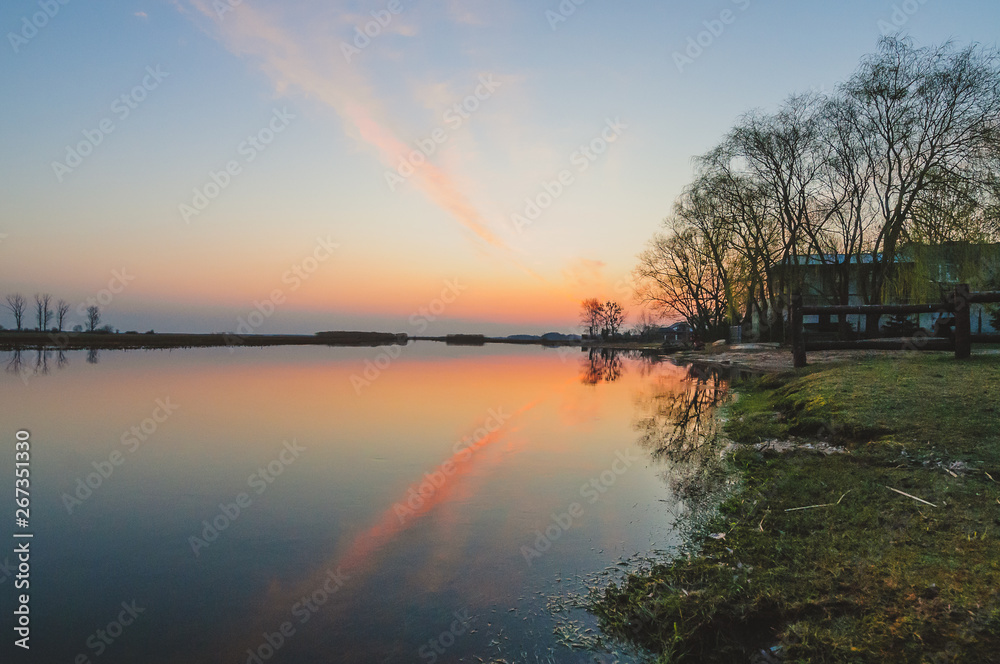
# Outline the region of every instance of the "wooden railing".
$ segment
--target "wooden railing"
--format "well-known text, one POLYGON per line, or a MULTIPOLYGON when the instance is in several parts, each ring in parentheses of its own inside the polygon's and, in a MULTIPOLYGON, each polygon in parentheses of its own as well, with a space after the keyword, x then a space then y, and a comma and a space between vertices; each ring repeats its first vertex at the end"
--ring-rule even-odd
POLYGON ((918 336, 895 341, 882 339, 846 340, 813 345, 812 350, 857 349, 903 350, 954 350, 956 359, 964 359, 970 357, 973 338, 971 331, 971 305, 978 303, 1000 303, 1000 292, 970 292, 968 284, 958 284, 946 300, 940 303, 889 305, 853 305, 803 306, 801 293, 793 293, 789 312, 792 349, 795 368, 807 366, 807 348, 803 327, 803 316, 808 315, 875 315, 943 313, 955 315, 955 331, 953 339, 925 336, 918 336))

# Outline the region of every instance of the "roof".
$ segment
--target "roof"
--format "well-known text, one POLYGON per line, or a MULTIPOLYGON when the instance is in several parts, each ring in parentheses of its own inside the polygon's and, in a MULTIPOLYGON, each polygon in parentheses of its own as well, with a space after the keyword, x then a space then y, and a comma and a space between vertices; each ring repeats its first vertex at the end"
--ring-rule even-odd
MULTIPOLYGON (((839 253, 831 254, 815 254, 804 256, 795 256, 792 260, 794 265, 820 265, 843 264, 848 261, 851 264, 858 264, 860 259, 860 264, 873 264, 875 261, 875 256, 869 253, 862 254, 860 257, 854 254, 848 255, 839 253)), ((881 259, 881 254, 876 255, 881 259)), ((897 262, 900 260, 897 256, 897 262)))

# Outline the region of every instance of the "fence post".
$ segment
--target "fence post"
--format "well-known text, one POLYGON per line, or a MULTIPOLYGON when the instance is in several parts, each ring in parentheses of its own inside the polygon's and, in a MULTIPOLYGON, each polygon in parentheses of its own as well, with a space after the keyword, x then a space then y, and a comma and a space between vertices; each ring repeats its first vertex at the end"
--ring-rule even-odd
POLYGON ((955 359, 968 359, 971 354, 971 317, 970 290, 968 284, 960 284, 955 286, 953 296, 953 302, 955 318, 955 359))
POLYGON ((803 331, 803 317, 802 310, 803 300, 800 292, 793 292, 791 299, 790 310, 789 314, 791 330, 791 339, 793 355, 793 363, 795 368, 801 368, 807 366, 807 359, 803 331))

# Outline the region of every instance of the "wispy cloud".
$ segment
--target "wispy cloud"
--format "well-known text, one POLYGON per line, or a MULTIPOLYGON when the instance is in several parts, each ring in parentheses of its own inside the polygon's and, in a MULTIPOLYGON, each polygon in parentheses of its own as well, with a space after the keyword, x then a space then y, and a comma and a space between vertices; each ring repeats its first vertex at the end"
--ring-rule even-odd
POLYGON ((569 286, 582 292, 591 292, 598 293, 607 289, 603 272, 606 266, 605 262, 580 257, 573 260, 563 269, 562 274, 569 286))
MULTIPOLYGON (((189 4, 211 23, 212 29, 235 55, 257 60, 262 71, 268 75, 280 95, 295 90, 322 103, 333 110, 347 125, 346 130, 377 150, 379 157, 387 166, 394 167, 413 149, 397 137, 384 120, 386 113, 359 69, 346 62, 335 43, 313 44, 305 46, 301 38, 278 26, 278 20, 245 2, 236 9, 220 17, 209 0, 189 0, 189 4)), ((482 215, 459 188, 449 174, 433 164, 426 162, 418 168, 413 180, 424 194, 435 204, 488 244, 499 249, 507 249, 505 243, 489 230, 482 215)))

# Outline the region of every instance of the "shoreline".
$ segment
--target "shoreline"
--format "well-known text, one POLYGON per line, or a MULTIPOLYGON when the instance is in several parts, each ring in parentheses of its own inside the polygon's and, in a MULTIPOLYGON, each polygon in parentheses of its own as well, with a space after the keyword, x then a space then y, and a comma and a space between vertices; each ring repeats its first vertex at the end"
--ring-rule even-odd
POLYGON ((739 486, 693 534, 684 555, 631 572, 621 584, 612 584, 591 596, 590 608, 607 634, 650 650, 669 662, 795 661, 864 662, 989 661, 1000 645, 1000 549, 996 545, 1000 480, 1000 357, 992 349, 962 361, 940 352, 880 353, 848 362, 841 356, 800 370, 776 370, 734 386, 739 398, 724 408, 724 438, 733 443, 723 453, 739 486))
POLYGON ((23 332, 1 331, 0 336, 0 350, 48 349, 53 350, 79 350, 83 349, 114 350, 194 348, 223 347, 257 347, 287 345, 374 346, 406 344, 405 335, 377 333, 321 333, 314 335, 238 335, 226 333, 147 333, 55 332, 23 332))
POLYGON ((642 342, 597 342, 573 340, 517 339, 490 337, 478 335, 410 336, 404 333, 356 332, 322 332, 311 335, 299 334, 261 334, 239 335, 231 333, 159 333, 49 332, 1 330, 0 335, 0 351, 35 349, 66 350, 96 349, 101 350, 173 349, 186 348, 291 346, 372 347, 392 345, 406 345, 411 342, 422 341, 437 342, 457 346, 482 346, 487 344, 536 345, 551 347, 569 346, 623 350, 660 350, 661 344, 642 342))

